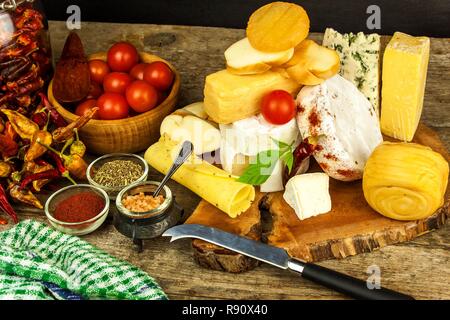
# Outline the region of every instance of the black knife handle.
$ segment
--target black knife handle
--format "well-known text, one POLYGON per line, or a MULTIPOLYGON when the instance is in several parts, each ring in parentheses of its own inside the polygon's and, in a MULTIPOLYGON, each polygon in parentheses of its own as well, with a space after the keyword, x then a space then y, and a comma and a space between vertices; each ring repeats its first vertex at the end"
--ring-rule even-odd
POLYGON ((414 300, 413 297, 385 288, 375 289, 369 289, 366 282, 338 272, 321 266, 310 263, 307 263, 295 260, 291 260, 289 263, 289 269, 299 272, 302 276, 304 278, 327 287, 356 299, 369 300, 414 300))

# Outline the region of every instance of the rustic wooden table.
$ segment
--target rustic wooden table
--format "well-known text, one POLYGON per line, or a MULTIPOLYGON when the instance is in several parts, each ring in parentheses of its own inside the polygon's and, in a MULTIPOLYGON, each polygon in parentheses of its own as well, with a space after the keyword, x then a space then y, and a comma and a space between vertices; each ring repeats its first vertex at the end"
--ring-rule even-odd
MULTIPOLYGON (((144 252, 139 254, 134 251, 131 240, 116 232, 109 219, 98 231, 83 238, 115 256, 124 259, 146 271, 158 281, 171 299, 343 299, 341 295, 304 280, 295 275, 264 264, 252 271, 242 274, 230 274, 203 269, 193 262, 189 240, 170 243, 165 237, 145 242, 144 252)), ((182 78, 182 86, 179 103, 180 107, 189 103, 202 100, 205 76, 224 67, 223 51, 232 43, 244 36, 244 30, 198 27, 89 23, 83 23, 82 28, 79 32, 88 54, 106 50, 114 41, 127 40, 135 44, 139 49, 156 54, 172 62, 180 71, 182 78)), ((365 280, 368 276, 367 269, 376 264, 381 270, 381 285, 412 295, 418 299, 450 299, 450 237, 448 223, 444 228, 420 237, 410 242, 386 247, 378 251, 338 260, 323 261, 323 265, 365 280)), ((450 39, 432 39, 432 50, 423 118, 423 122, 437 131, 449 149, 450 145, 450 39)), ((184 187, 172 182, 170 185, 180 203, 188 212, 192 212, 200 199, 184 187)), ((59 57, 67 32, 64 22, 50 22, 51 39, 55 57, 59 57)), ((28 218, 46 221, 44 214, 27 210, 19 213, 22 219, 28 218)), ((149 179, 161 179, 161 175, 152 170, 149 179)), ((312 38, 320 40, 321 34, 312 34, 312 38)), ((10 227, 0 226, 0 230, 10 227)))

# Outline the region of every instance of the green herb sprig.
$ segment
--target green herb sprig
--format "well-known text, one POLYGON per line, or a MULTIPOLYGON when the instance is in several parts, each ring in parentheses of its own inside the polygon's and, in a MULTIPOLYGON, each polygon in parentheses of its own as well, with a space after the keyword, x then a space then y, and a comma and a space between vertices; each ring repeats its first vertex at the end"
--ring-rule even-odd
POLYGON ((261 185, 267 181, 271 175, 278 161, 281 160, 287 166, 289 173, 292 171, 294 160, 292 144, 290 145, 281 141, 276 140, 272 139, 277 145, 279 149, 273 149, 260 152, 256 157, 256 162, 249 165, 242 175, 239 177, 238 181, 244 183, 257 186, 261 185))

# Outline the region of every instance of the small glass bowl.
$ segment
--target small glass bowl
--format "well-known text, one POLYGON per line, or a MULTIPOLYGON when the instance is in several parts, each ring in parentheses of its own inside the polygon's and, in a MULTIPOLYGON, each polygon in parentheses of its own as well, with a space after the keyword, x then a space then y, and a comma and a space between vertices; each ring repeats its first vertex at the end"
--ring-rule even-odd
POLYGON ((104 164, 111 161, 118 160, 129 160, 134 162, 138 164, 142 167, 143 173, 140 178, 139 178, 131 184, 142 182, 147 180, 148 175, 149 171, 149 167, 145 159, 139 156, 134 154, 120 153, 116 153, 112 154, 108 154, 98 158, 95 160, 88 166, 86 174, 88 180, 91 185, 99 188, 105 191, 108 195, 111 200, 115 200, 119 192, 128 186, 114 187, 116 188, 101 185, 94 181, 93 177, 94 177, 96 171, 104 164))
POLYGON ((138 183, 131 185, 120 192, 116 200, 116 206, 119 211, 114 213, 114 224, 117 230, 124 235, 134 239, 149 239, 158 237, 168 229, 175 225, 180 221, 183 211, 176 203, 171 191, 168 186, 164 186, 160 194, 164 196, 165 200, 160 206, 152 210, 145 212, 133 212, 124 207, 122 203, 122 199, 129 195, 135 195, 141 192, 148 195, 152 195, 161 182, 148 181, 146 182, 138 183))
POLYGON ((110 204, 109 198, 106 192, 100 188, 85 184, 80 184, 78 185, 72 185, 61 189, 49 197, 45 205, 45 213, 51 225, 56 229, 62 232, 73 235, 85 235, 94 231, 102 225, 108 215, 110 204), (83 222, 66 222, 57 220, 53 215, 54 210, 59 203, 69 197, 81 192, 85 192, 87 191, 94 192, 102 197, 105 202, 105 206, 101 212, 96 216, 83 222))

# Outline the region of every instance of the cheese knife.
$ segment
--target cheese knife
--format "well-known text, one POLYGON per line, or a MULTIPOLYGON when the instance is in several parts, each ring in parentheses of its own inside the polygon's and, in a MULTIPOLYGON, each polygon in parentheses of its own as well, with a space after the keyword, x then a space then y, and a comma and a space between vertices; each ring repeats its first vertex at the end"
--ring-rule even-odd
POLYGON ((163 235, 171 238, 171 242, 183 238, 196 238, 214 244, 285 270, 289 270, 299 274, 304 278, 332 289, 356 299, 375 300, 413 300, 413 297, 385 288, 375 289, 369 289, 366 282, 321 266, 291 258, 285 250, 256 241, 242 237, 210 227, 194 224, 184 224, 168 229, 163 235))

